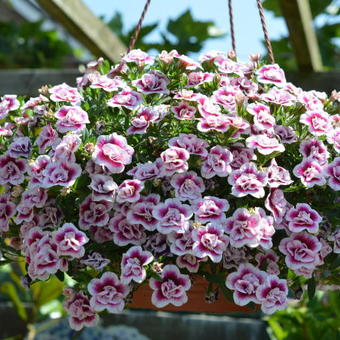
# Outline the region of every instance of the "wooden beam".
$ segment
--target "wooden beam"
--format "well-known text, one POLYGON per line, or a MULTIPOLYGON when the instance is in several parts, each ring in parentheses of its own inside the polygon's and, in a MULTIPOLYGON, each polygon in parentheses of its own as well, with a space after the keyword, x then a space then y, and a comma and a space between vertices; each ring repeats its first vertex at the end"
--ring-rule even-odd
POLYGON ((40 88, 44 85, 56 85, 64 82, 69 84, 71 86, 76 86, 76 77, 81 76, 80 72, 76 69, 19 69, 15 70, 0 70, 0 96, 7 94, 15 94, 20 95, 35 96, 39 95, 38 90, 40 88))
POLYGON ((124 45, 110 29, 99 18, 95 16, 81 0, 36 0, 39 4, 53 19, 57 21, 69 31, 73 36, 93 53, 96 57, 104 57, 112 62, 120 60, 121 56, 125 51, 126 49, 124 45))
POLYGON ((322 63, 321 56, 317 39, 313 24, 312 16, 310 6, 308 0, 279 0, 281 10, 287 24, 290 36, 290 39, 297 62, 299 70, 302 72, 322 71, 322 63))

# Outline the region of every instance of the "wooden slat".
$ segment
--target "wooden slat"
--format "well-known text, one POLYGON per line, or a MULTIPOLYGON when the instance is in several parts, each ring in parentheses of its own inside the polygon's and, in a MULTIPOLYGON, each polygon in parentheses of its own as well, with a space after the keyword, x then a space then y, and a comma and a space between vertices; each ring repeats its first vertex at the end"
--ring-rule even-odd
POLYGON ((38 89, 44 85, 56 85, 65 82, 72 86, 76 86, 76 78, 82 74, 76 69, 28 69, 20 69, 16 70, 0 70, 0 96, 7 94, 15 94, 20 95, 35 96, 39 95, 38 89))
POLYGON ((126 49, 124 45, 117 37, 100 19, 95 16, 81 0, 36 0, 43 9, 55 20, 63 26, 79 41, 93 53, 96 57, 103 57, 112 61, 118 61, 126 49))
POLYGON ((307 0, 279 0, 281 10, 287 24, 294 53, 296 57, 299 70, 302 72, 322 71, 322 63, 321 56, 317 39, 313 24, 309 1, 307 0))

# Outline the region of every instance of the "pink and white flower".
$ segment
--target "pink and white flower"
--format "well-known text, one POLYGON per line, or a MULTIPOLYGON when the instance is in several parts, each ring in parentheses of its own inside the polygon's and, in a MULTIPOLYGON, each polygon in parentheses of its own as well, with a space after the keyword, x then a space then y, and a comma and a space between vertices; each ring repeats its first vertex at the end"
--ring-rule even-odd
POLYGON ((191 207, 189 205, 183 204, 177 199, 166 199, 164 203, 160 203, 155 206, 153 210, 152 214, 159 222, 157 229, 160 232, 166 234, 173 232, 183 232, 187 229, 189 224, 188 221, 193 215, 191 207))
POLYGON ((13 185, 21 184, 24 180, 24 174, 26 171, 26 161, 22 159, 14 158, 7 154, 4 154, 0 156, 0 184, 3 185, 9 183, 13 185))
POLYGON ((22 157, 27 158, 29 157, 31 153, 32 145, 31 140, 27 137, 15 137, 13 141, 9 146, 8 149, 8 155, 14 158, 22 157))
POLYGON ((271 188, 269 194, 265 201, 265 206, 272 214, 276 222, 281 222, 284 217, 286 213, 290 208, 291 206, 285 198, 282 190, 275 188, 271 188))
POLYGON ((212 130, 220 132, 226 132, 228 129, 230 125, 230 121, 228 120, 228 116, 220 114, 221 115, 214 116, 210 116, 204 117, 199 119, 199 123, 197 125, 197 129, 201 132, 207 132, 212 130))
POLYGON ((278 264, 279 258, 277 254, 273 251, 272 250, 268 250, 264 253, 258 253, 255 257, 256 260, 258 264, 257 267, 260 268, 264 269, 268 274, 275 275, 279 275, 280 271, 278 264))
POLYGON ((192 106, 188 103, 186 101, 182 101, 177 105, 172 107, 171 110, 174 114, 175 118, 179 119, 180 120, 190 120, 194 118, 197 111, 196 107, 192 106))
POLYGON ((337 158, 334 158, 333 162, 328 165, 325 169, 325 175, 328 179, 327 183, 333 190, 338 191, 340 190, 340 157, 335 157, 337 158))
POLYGON ((285 75, 283 70, 281 69, 279 65, 275 64, 271 64, 273 65, 266 65, 262 67, 256 72, 257 80, 259 82, 265 84, 273 84, 281 87, 285 85, 286 81, 285 75))
POLYGON ((8 114, 10 111, 14 111, 18 109, 20 105, 20 103, 18 100, 16 95, 6 95, 4 96, 3 96, 0 102, 0 120, 5 118, 8 114))
POLYGON ((169 85, 169 80, 166 76, 161 73, 157 71, 151 71, 147 73, 146 73, 139 79, 132 82, 135 85, 137 89, 138 90, 144 94, 150 94, 154 93, 165 94, 169 94, 170 92, 167 88, 168 83, 169 85))
POLYGON ((294 167, 293 172, 293 173, 296 177, 300 178, 301 182, 308 188, 310 188, 316 185, 322 186, 322 185, 326 184, 326 180, 324 176, 324 172, 322 166, 317 162, 312 159, 306 159, 294 167))
POLYGON ((39 149, 39 153, 41 154, 45 152, 46 148, 51 146, 57 141, 58 137, 58 135, 55 129, 49 124, 44 126, 39 135, 38 140, 37 138, 36 143, 39 149))
POLYGON ((282 167, 278 166, 276 160, 272 159, 270 166, 268 167, 266 171, 268 180, 268 186, 272 188, 277 188, 282 185, 288 185, 294 182, 291 179, 289 171, 282 167))
POLYGON ((30 175, 30 181, 29 186, 33 188, 34 187, 38 187, 43 185, 44 179, 45 178, 44 174, 44 170, 45 170, 47 166, 51 161, 49 156, 45 155, 41 155, 37 157, 35 161, 34 161, 29 164, 28 173, 29 177, 30 175))
POLYGON ((267 276, 265 272, 260 270, 249 263, 245 264, 240 264, 237 271, 229 274, 226 280, 226 287, 234 291, 233 296, 234 302, 238 305, 243 306, 249 303, 249 302, 260 303, 256 295, 256 292, 259 286, 260 286, 264 283, 267 276))
POLYGON ((37 187, 30 189, 24 191, 21 198, 21 202, 33 207, 34 206, 38 208, 42 208, 44 207, 46 203, 48 198, 48 194, 47 191, 41 188, 37 187))
POLYGON ((204 183, 202 179, 193 171, 189 171, 181 174, 175 174, 172 178, 170 182, 175 189, 175 194, 177 199, 183 200, 187 200, 192 201, 200 198, 205 189, 204 183))
POLYGON ((0 234, 9 230, 9 219, 15 215, 16 211, 16 205, 12 202, 9 200, 10 196, 6 194, 1 194, 0 197, 0 234))
POLYGON ((92 197, 93 201, 97 201, 106 200, 112 202, 113 202, 116 196, 118 185, 113 181, 112 177, 105 175, 97 174, 93 174, 91 177, 91 182, 89 186, 92 190, 92 197))
POLYGON ((114 108, 115 107, 124 107, 131 110, 135 108, 142 103, 143 99, 142 95, 134 91, 130 90, 127 89, 120 92, 107 101, 107 105, 114 108))
POLYGON ((186 292, 191 288, 191 283, 188 275, 181 274, 178 268, 174 265, 166 265, 163 269, 161 276, 161 280, 157 280, 152 277, 149 282, 150 286, 153 291, 151 300, 153 305, 158 308, 162 308, 170 304, 179 307, 186 303, 188 299, 186 292))
POLYGON ((71 223, 65 223, 63 226, 53 233, 53 239, 57 246, 57 252, 59 256, 66 256, 72 259, 76 258, 80 258, 84 256, 85 252, 84 244, 86 244, 89 240, 86 235, 86 234, 80 231, 71 223))
POLYGON ((210 222, 215 225, 220 223, 224 221, 226 217, 224 212, 228 211, 230 206, 227 200, 216 197, 210 196, 206 196, 194 202, 193 203, 193 209, 195 216, 195 220, 202 223, 210 222))
POLYGON ((193 87, 202 84, 206 82, 211 82, 214 78, 214 74, 206 72, 192 72, 188 74, 187 79, 187 87, 193 87))
POLYGON ((167 240, 170 245, 170 249, 171 253, 179 256, 187 254, 192 254, 192 249, 194 242, 193 238, 192 237, 192 232, 194 229, 192 225, 193 224, 190 224, 188 229, 181 233, 177 233, 173 232, 174 233, 167 234, 167 240))
POLYGON ((89 299, 83 292, 79 292, 75 293, 72 292, 71 294, 65 294, 66 298, 63 305, 65 309, 69 314, 68 319, 70 327, 76 331, 80 331, 84 327, 93 327, 97 325, 99 321, 99 317, 92 308, 89 303, 89 299))
POLYGON ((132 175, 135 179, 137 179, 141 181, 148 181, 146 180, 154 179, 160 177, 162 169, 162 162, 160 158, 159 158, 154 162, 138 163, 136 167, 132 169, 127 172, 128 175, 132 175))
POLYGON ((228 178, 228 182, 232 187, 232 194, 237 197, 243 197, 249 194, 250 195, 256 198, 264 197, 265 194, 264 187, 267 183, 267 177, 266 173, 258 171, 255 163, 250 162, 250 163, 243 164, 239 170, 234 170, 228 178))
POLYGON ((42 185, 44 188, 48 188, 57 185, 61 186, 68 187, 72 186, 76 180, 81 174, 82 170, 79 164, 66 162, 60 161, 62 162, 50 162, 43 171, 43 175, 44 179, 42 185))
POLYGON ((208 152, 206 149, 208 147, 208 143, 204 140, 199 138, 195 135, 193 134, 188 134, 180 133, 179 136, 171 138, 167 144, 171 147, 177 147, 182 148, 186 150, 191 154, 198 155, 202 157, 203 157, 207 156, 208 152))
POLYGON ((260 97, 263 101, 283 106, 289 106, 293 105, 296 101, 296 97, 292 95, 288 92, 282 89, 277 89, 279 88, 273 87, 269 92, 261 94, 260 97))
POLYGON ((141 224, 146 230, 150 231, 154 231, 158 226, 159 222, 152 214, 154 207, 159 203, 160 199, 159 195, 151 194, 155 199, 154 201, 149 200, 141 202, 138 202, 131 207, 128 212, 127 215, 128 222, 134 224, 141 224))
POLYGON ((230 174, 232 170, 230 165, 233 159, 232 153, 227 149, 221 146, 217 145, 210 149, 209 153, 204 162, 201 169, 201 173, 202 177, 209 179, 216 175, 220 177, 226 177, 230 174))
POLYGON ((140 198, 140 194, 143 189, 143 184, 144 183, 139 180, 136 179, 132 180, 126 180, 121 183, 118 188, 117 193, 116 199, 118 203, 131 202, 129 203, 137 202, 140 198))
POLYGON ((112 206, 108 201, 104 200, 98 201, 94 201, 90 194, 81 204, 79 208, 79 227, 84 230, 88 230, 92 227, 101 227, 105 226, 108 222, 110 217, 108 213, 112 206))
POLYGON ((190 155, 188 151, 183 148, 175 147, 170 147, 161 153, 160 157, 162 162, 162 171, 163 175, 167 176, 171 176, 175 173, 181 173, 187 171, 188 167, 188 162, 187 162, 190 157, 190 155))
POLYGON ((219 263, 222 259, 222 255, 226 248, 229 242, 229 237, 225 236, 222 229, 217 227, 210 223, 205 226, 199 227, 192 231, 192 238, 194 241, 192 252, 192 254, 200 258, 209 257, 213 263, 219 263))
POLYGON ((123 57, 123 60, 128 63, 134 63, 138 65, 139 67, 143 67, 146 65, 150 65, 154 63, 154 58, 149 55, 145 52, 139 49, 132 49, 127 55, 123 57))
POLYGON ((308 126, 308 129, 310 133, 316 136, 318 136, 327 135, 330 130, 331 130, 331 123, 329 114, 323 111, 307 111, 306 113, 302 114, 300 118, 300 122, 308 126))
POLYGON ((63 106, 55 113, 55 117, 59 119, 56 123, 56 127, 59 132, 64 133, 70 131, 74 131, 78 132, 84 130, 86 126, 86 124, 90 123, 87 112, 86 112, 78 106, 63 106))
POLYGON ((176 259, 176 263, 179 268, 183 268, 188 270, 191 273, 197 273, 199 269, 200 263, 200 262, 205 261, 206 261, 206 259, 202 259, 190 254, 186 254, 184 255, 178 256, 176 259))
POLYGON ((130 223, 126 217, 122 214, 118 214, 111 218, 109 224, 109 228, 113 233, 113 242, 119 246, 125 246, 129 244, 140 245, 144 243, 146 239, 145 228, 140 224, 134 224, 130 223))
POLYGON ((89 283, 87 287, 88 291, 91 295, 90 304, 94 311, 98 312, 102 311, 106 309, 109 313, 120 313, 124 309, 125 303, 125 299, 129 293, 129 288, 119 280, 116 274, 112 272, 106 272, 98 279, 92 279, 89 283))
POLYGON ((230 164, 233 170, 236 170, 240 168, 243 164, 248 163, 252 160, 256 160, 258 158, 257 157, 252 149, 244 148, 241 146, 236 145, 229 149, 230 150, 232 154, 233 158, 232 162, 230 164))
POLYGON ((250 149, 255 149, 260 153, 264 155, 268 155, 274 152, 278 152, 280 153, 284 152, 285 148, 276 138, 272 138, 264 134, 260 134, 258 135, 253 135, 247 138, 246 141, 247 147, 252 148, 250 149))
POLYGON ((149 251, 145 251, 139 246, 132 246, 127 252, 122 255, 121 266, 121 276, 120 278, 122 283, 128 284, 132 281, 139 283, 143 282, 146 278, 146 271, 144 267, 149 264, 153 261, 153 255, 149 251))
POLYGON ((333 145, 334 150, 339 153, 340 153, 340 128, 336 128, 332 130, 327 134, 327 142, 333 145))
POLYGON ((132 119, 131 123, 132 125, 127 129, 127 133, 128 135, 137 134, 144 134, 151 123, 155 121, 159 118, 159 116, 156 111, 151 109, 147 107, 146 107, 137 113, 137 115, 132 119))
POLYGON ((91 88, 98 88, 102 89, 107 92, 119 91, 117 90, 122 89, 126 86, 125 84, 119 77, 111 78, 110 78, 106 75, 100 75, 102 76, 95 77, 93 81, 91 81, 90 89, 91 88))
POLYGON ((134 152, 133 148, 127 144, 126 138, 115 133, 108 135, 102 135, 98 137, 96 146, 92 156, 93 161, 98 165, 105 166, 109 169, 111 173, 120 173, 124 171, 126 165, 130 164, 132 160, 132 156, 134 152))
POLYGON ((287 281, 279 278, 275 275, 268 275, 264 283, 259 286, 256 291, 256 296, 258 300, 261 305, 261 309, 264 313, 268 314, 272 314, 278 310, 283 310, 287 308, 288 304, 288 290, 287 281))
POLYGON ((295 270, 302 269, 300 268, 314 269, 318 263, 319 259, 319 253, 321 249, 322 245, 316 237, 305 232, 300 232, 302 233, 293 234, 289 237, 282 239, 279 246, 279 250, 286 256, 285 261, 288 268, 295 270))
POLYGON ((294 130, 290 126, 276 125, 275 127, 274 125, 274 130, 275 134, 283 144, 288 143, 286 144, 291 144, 297 141, 297 136, 294 130))
POLYGON ((63 84, 57 85, 53 87, 48 90, 50 94, 50 99, 55 102, 68 102, 72 104, 79 104, 83 99, 83 98, 80 94, 76 88, 71 87, 64 83, 63 84))
POLYGON ((327 162, 328 157, 329 159, 329 153, 327 149, 327 148, 323 142, 319 140, 314 138, 315 139, 312 139, 301 142, 299 149, 300 153, 305 157, 303 158, 308 158, 314 160, 320 164, 321 165, 325 165, 327 162))
POLYGON ((311 233, 316 233, 319 229, 319 225, 322 220, 322 218, 317 211, 311 208, 308 204, 302 203, 298 203, 295 208, 291 208, 287 213, 285 218, 289 222, 288 229, 292 232, 297 233, 305 230, 311 233))
POLYGON ((239 93, 240 95, 240 91, 236 90, 232 87, 223 87, 225 88, 220 88, 213 93, 213 97, 214 102, 220 105, 226 110, 230 113, 235 113, 236 111, 236 98, 239 93))

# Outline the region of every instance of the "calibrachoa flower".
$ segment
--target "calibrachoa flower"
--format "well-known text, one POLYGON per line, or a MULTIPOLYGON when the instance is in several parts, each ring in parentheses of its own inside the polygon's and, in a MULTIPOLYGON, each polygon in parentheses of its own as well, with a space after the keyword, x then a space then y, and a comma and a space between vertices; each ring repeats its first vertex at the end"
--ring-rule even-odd
POLYGON ((138 180, 124 180, 119 186, 117 190, 117 195, 116 199, 118 203, 130 202, 130 203, 138 201, 140 197, 140 193, 143 189, 143 182, 142 182, 138 180))
POLYGON ((287 267, 296 270, 303 268, 314 269, 318 263, 318 259, 319 253, 321 249, 321 244, 316 237, 305 232, 293 234, 289 237, 282 239, 279 246, 279 250, 286 256, 285 260, 287 267))
POLYGON ((220 177, 226 177, 232 170, 230 164, 233 160, 233 156, 231 152, 227 149, 221 146, 217 145, 210 150, 203 164, 201 169, 201 173, 202 177, 209 179, 216 175, 220 177))
POLYGON ((266 65, 259 69, 256 74, 258 82, 266 84, 273 84, 277 86, 283 86, 286 82, 285 75, 282 69, 277 64, 273 64, 271 65, 266 65))
POLYGON ((192 216, 192 210, 190 206, 182 203, 177 199, 167 199, 164 203, 160 203, 155 206, 152 213, 153 215, 159 222, 157 226, 157 230, 162 233, 167 234, 173 232, 184 232, 188 227, 188 221, 192 216))
POLYGON ((267 183, 267 177, 266 173, 258 171, 255 163, 250 162, 250 163, 243 164, 239 170, 234 170, 228 178, 228 182, 232 187, 232 194, 237 197, 242 197, 248 195, 258 198, 264 197, 265 193, 264 191, 264 187, 267 183))
POLYGON ((64 307, 69 314, 68 320, 71 328, 77 331, 81 330, 84 327, 92 327, 97 325, 99 321, 99 316, 95 313, 94 309, 90 306, 88 297, 84 294, 85 293, 81 291, 73 294, 73 292, 65 294, 66 298, 64 302, 64 307))
POLYGON ((175 174, 172 178, 170 183, 175 189, 175 194, 177 199, 184 200, 188 200, 190 201, 195 200, 201 197, 202 192, 204 192, 205 188, 203 181, 200 177, 197 176, 196 172, 192 171, 187 172, 182 174, 175 174))
POLYGON ((210 196, 206 196, 201 199, 197 200, 193 203, 193 208, 195 216, 195 220, 201 223, 211 222, 215 225, 220 223, 224 221, 226 217, 224 212, 228 210, 230 206, 227 200, 216 197, 210 196))
POLYGON ((264 313, 269 314, 273 314, 277 310, 284 310, 288 305, 288 290, 287 281, 279 278, 273 275, 266 276, 265 282, 257 288, 256 292, 256 296, 258 300, 261 304, 261 309, 264 313))
POLYGON ((223 252, 224 252, 229 242, 229 237, 225 236, 222 229, 215 226, 210 223, 203 227, 203 226, 193 230, 192 233, 192 237, 194 241, 193 248, 193 254, 199 258, 208 257, 214 262, 217 263, 221 261, 223 252))
POLYGON ((302 203, 298 203, 295 208, 291 208, 286 215, 286 219, 289 223, 287 228, 292 232, 297 233, 305 230, 311 233, 316 233, 319 228, 319 224, 322 220, 322 217, 318 213, 318 212, 313 209, 307 204, 302 203))
POLYGON ((174 265, 166 265, 163 269, 161 274, 160 281, 153 278, 150 279, 150 286, 153 291, 151 300, 153 304, 158 308, 162 308, 170 304, 178 307, 186 303, 188 299, 186 292, 190 289, 191 283, 188 275, 181 274, 178 268, 174 265))
POLYGON ((90 304, 94 311, 100 312, 106 309, 109 313, 120 313, 124 309, 125 303, 124 299, 126 298, 129 292, 129 287, 120 282, 116 274, 111 272, 105 272, 100 279, 93 279, 89 282, 88 286, 88 290, 91 295, 90 304))
POLYGON ((257 289, 264 283, 267 276, 265 272, 258 269, 251 264, 247 263, 248 264, 242 264, 239 266, 237 271, 232 273, 227 276, 226 283, 226 287, 234 291, 233 296, 234 301, 237 305, 244 306, 250 302, 259 303, 259 300, 256 295, 257 289))
POLYGON ((73 88, 64 83, 63 84, 55 86, 49 89, 50 97, 51 100, 55 102, 68 102, 72 104, 78 104, 81 100, 82 102, 83 98, 80 94, 76 88, 73 88))
POLYGON ((336 157, 333 162, 328 165, 325 170, 325 175, 328 179, 328 184, 333 190, 338 191, 340 190, 340 157, 336 157))
POLYGON ((80 131, 84 129, 89 122, 88 116, 86 112, 78 106, 64 106, 55 113, 55 117, 59 119, 56 124, 57 130, 62 133, 70 131, 80 131))
POLYGON ((324 172, 322 166, 317 162, 312 159, 305 159, 293 169, 293 172, 296 177, 300 178, 301 182, 308 188, 310 188, 316 185, 320 186, 326 184, 326 180, 324 176, 324 172))
POLYGON ((215 295, 216 282, 227 276, 226 285, 234 294, 235 303, 244 305, 251 301, 260 304, 266 314, 286 307, 288 289, 296 290, 295 282, 308 287, 314 279, 316 286, 333 285, 337 278, 336 257, 340 250, 340 233, 336 224, 340 203, 337 193, 340 187, 340 136, 339 93, 333 91, 330 97, 316 90, 306 91, 286 81, 284 72, 279 65, 264 65, 258 55, 251 55, 248 62, 240 62, 232 53, 212 52, 201 57, 199 63, 174 50, 151 56, 140 50, 131 50, 123 59, 122 67, 117 63, 111 66, 101 58, 87 65, 84 75, 76 80, 77 88, 62 84, 41 88, 42 95, 27 99, 11 95, 0 97, 0 235, 0 255, 7 260, 24 257, 28 274, 26 281, 42 281, 64 272, 75 281, 74 290, 65 290, 65 305, 71 326, 76 330, 96 324, 99 318, 97 312, 104 310, 119 312, 138 295, 141 284, 151 285, 153 303, 159 308, 172 304, 179 307, 186 302, 191 278, 203 275, 212 289, 212 299, 223 299, 225 294, 215 295))
POLYGON ((6 154, 0 156, 0 184, 3 185, 9 183, 13 185, 20 184, 24 181, 24 174, 26 170, 26 161, 22 159, 18 158, 12 158, 10 155, 6 154))
POLYGON ((110 134, 112 135, 103 136, 99 136, 92 157, 93 161, 98 165, 105 166, 109 169, 111 173, 120 173, 124 171, 125 165, 130 164, 132 160, 132 156, 134 152, 133 148, 127 144, 126 138, 115 133, 110 134))
POLYGON ((302 114, 300 118, 300 122, 308 126, 308 129, 310 133, 317 136, 326 135, 331 129, 331 125, 330 118, 329 114, 323 111, 307 111, 306 113, 302 114))
POLYGON ((86 234, 80 231, 71 223, 65 223, 63 226, 53 233, 54 240, 57 245, 57 253, 61 256, 67 256, 71 258, 80 258, 84 256, 85 252, 84 244, 86 244, 89 240, 86 235, 86 234))
POLYGON ((161 153, 162 169, 162 173, 167 176, 170 176, 177 172, 179 173, 184 172, 188 169, 188 165, 187 160, 189 159, 190 155, 188 151, 182 148, 176 147, 170 147, 161 153))
POLYGON ((122 283, 127 284, 131 282, 132 280, 138 283, 143 282, 146 278, 146 271, 144 267, 149 264, 153 261, 153 255, 148 251, 143 251, 140 246, 132 246, 127 252, 122 255, 121 268, 121 279, 120 277, 122 283))

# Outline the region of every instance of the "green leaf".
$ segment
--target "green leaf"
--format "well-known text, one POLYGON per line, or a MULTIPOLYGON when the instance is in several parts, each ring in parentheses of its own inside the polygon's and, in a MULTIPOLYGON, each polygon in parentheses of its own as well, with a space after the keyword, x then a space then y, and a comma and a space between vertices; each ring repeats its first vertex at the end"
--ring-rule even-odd
POLYGON ((33 302, 39 307, 49 302, 54 299, 58 298, 62 293, 64 285, 54 276, 53 276, 48 280, 34 283, 31 287, 33 302))
POLYGON ((25 308, 22 302, 21 302, 16 290, 14 284, 13 284, 9 282, 4 282, 0 287, 0 292, 8 296, 12 302, 16 311, 20 318, 24 320, 25 322, 27 319, 27 313, 25 308))

